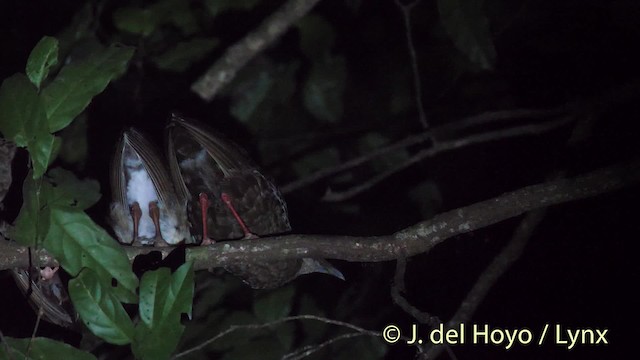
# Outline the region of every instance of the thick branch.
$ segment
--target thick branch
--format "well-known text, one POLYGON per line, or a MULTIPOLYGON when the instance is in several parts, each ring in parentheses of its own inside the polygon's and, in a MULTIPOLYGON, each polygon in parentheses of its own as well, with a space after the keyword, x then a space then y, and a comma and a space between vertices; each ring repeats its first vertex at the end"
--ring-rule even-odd
MULTIPOLYGON (((440 214, 429 220, 421 222, 391 235, 366 237, 318 235, 285 235, 262 239, 220 242, 206 247, 191 247, 187 249, 187 259, 194 260, 196 269, 214 268, 240 262, 258 261, 310 257, 366 262, 386 261, 415 255, 426 252, 445 240, 460 234, 473 231, 522 214, 529 211, 610 192, 640 182, 640 160, 622 165, 618 165, 598 170, 570 179, 562 179, 525 187, 488 200, 440 214)), ((25 252, 24 248, 14 245, 4 247, 2 265, 3 269, 21 266, 25 261, 14 252, 19 251, 25 252)), ((137 255, 151 251, 158 250, 166 254, 172 249, 125 247, 129 257, 133 259, 137 255)))
MULTIPOLYGON (((0 270, 10 269, 15 267, 28 269, 30 265, 29 261, 29 249, 26 247, 20 246, 15 243, 7 241, 0 235, 0 270)), ((31 255, 32 257, 32 264, 35 266, 58 266, 58 264, 54 258, 43 249, 39 249, 36 251, 32 251, 31 255)))
POLYGON ((319 0, 288 0, 283 6, 267 18, 259 27, 229 48, 221 58, 217 61, 192 85, 191 89, 203 99, 207 101, 212 100, 219 90, 232 81, 238 71, 254 57, 277 39, 293 24, 311 10, 319 0))

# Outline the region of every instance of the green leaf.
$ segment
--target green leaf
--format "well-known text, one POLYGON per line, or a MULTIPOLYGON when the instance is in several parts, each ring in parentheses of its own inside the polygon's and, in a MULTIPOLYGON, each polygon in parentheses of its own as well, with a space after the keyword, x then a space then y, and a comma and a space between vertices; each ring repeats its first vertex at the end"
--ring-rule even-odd
MULTIPOLYGON (((199 297, 203 300, 194 309, 193 317, 196 319, 207 316, 215 308, 221 303, 225 296, 231 290, 230 282, 223 277, 221 278, 215 278, 210 276, 210 274, 205 274, 210 277, 199 282, 197 278, 195 282, 201 285, 206 282, 207 286, 201 286, 198 291, 199 297)), ((203 274, 204 272, 199 273, 203 274)))
POLYGON ((458 49, 467 56, 471 62, 478 65, 485 70, 489 70, 493 68, 495 62, 496 54, 494 46, 491 37, 488 20, 483 10, 484 1, 470 0, 437 0, 441 21, 446 31, 458 49))
POLYGON ((76 177, 72 172, 59 168, 53 168, 47 174, 47 182, 52 186, 44 188, 51 191, 46 194, 48 204, 53 207, 63 208, 71 210, 84 210, 94 205, 101 197, 99 183, 95 180, 91 179, 81 180, 76 177))
POLYGON ((68 126, 59 133, 59 135, 62 139, 62 145, 59 156, 65 163, 76 165, 76 169, 83 170, 88 157, 88 146, 87 119, 86 112, 83 112, 68 126))
POLYGON ((190 1, 178 0, 161 0, 151 5, 149 8, 157 17, 158 24, 171 24, 180 29, 180 30, 184 36, 190 36, 198 31, 198 20, 196 17, 196 12, 190 5, 190 1))
POLYGON ((38 219, 40 214, 39 194, 40 192, 35 180, 30 176, 24 179, 22 192, 23 196, 23 202, 18 216, 15 221, 15 225, 11 233, 11 238, 14 239, 23 246, 28 246, 35 247, 37 242, 37 238, 39 223, 38 219))
POLYGON ((312 15, 303 17, 297 24, 300 32, 300 47, 303 53, 310 59, 314 60, 329 55, 333 46, 335 38, 335 33, 332 26, 323 17, 312 15))
POLYGON ((268 292, 254 301, 253 308, 254 313, 259 320, 263 322, 270 322, 286 316, 291 312, 293 296, 295 292, 295 288, 290 285, 268 292))
POLYGON ((157 14, 153 11, 149 9, 136 7, 123 7, 116 10, 113 15, 114 24, 119 30, 146 37, 152 33, 156 28, 159 20, 157 14))
POLYGON ((28 149, 32 160, 33 170, 33 175, 34 179, 40 178, 44 173, 59 151, 61 145, 61 141, 59 137, 49 134, 45 135, 43 134, 42 138, 35 141, 29 144, 28 149))
POLYGON ((119 30, 144 37, 150 36, 160 27, 165 24, 170 24, 178 28, 184 36, 190 36, 198 31, 198 20, 194 11, 190 6, 189 1, 179 0, 160 0, 145 8, 132 6, 133 7, 123 7, 115 11, 113 18, 114 24, 119 30))
POLYGON ((295 322, 284 322, 286 323, 279 324, 276 330, 274 335, 276 336, 277 340, 282 346, 287 351, 292 349, 294 342, 297 328, 295 322))
POLYGON ((82 46, 87 40, 95 38, 95 24, 101 12, 95 12, 95 4, 88 2, 83 2, 76 10, 72 18, 66 23, 66 27, 55 35, 59 41, 59 57, 65 60, 59 62, 55 67, 54 71, 62 67, 63 63, 69 61, 75 61, 75 56, 69 56, 71 51, 76 49, 78 45, 82 46))
POLYGON ((142 321, 136 326, 135 339, 132 349, 138 359, 167 359, 175 350, 184 330, 184 326, 180 323, 181 313, 191 314, 194 288, 194 276, 192 262, 184 263, 172 276, 168 268, 163 268, 153 271, 148 271, 143 275, 140 286, 139 314, 142 321))
POLYGON ((63 67, 56 77, 42 92, 49 124, 50 132, 58 131, 64 128, 87 107, 93 97, 102 92, 110 82, 126 71, 128 62, 134 53, 134 49, 130 47, 111 46, 91 54, 85 59, 73 62, 63 67))
POLYGON ((216 39, 210 38, 195 38, 193 39, 177 43, 177 45, 164 53, 153 58, 153 61, 159 69, 180 72, 184 71, 195 62, 201 59, 217 46, 220 42, 216 39))
POLYGON ((297 75, 300 64, 297 60, 284 63, 275 63, 266 58, 259 58, 246 66, 238 75, 232 84, 223 91, 233 99, 230 110, 231 114, 248 126, 251 131, 263 137, 268 137, 277 133, 282 135, 282 129, 306 129, 298 117, 283 113, 283 109, 287 109, 292 104, 297 85, 297 75), (282 104, 290 104, 286 106, 282 104))
POLYGON ((6 138, 15 142, 17 146, 26 147, 30 154, 34 170, 33 177, 38 178, 42 175, 53 158, 57 141, 49 132, 45 110, 42 102, 33 84, 22 74, 16 74, 4 80, 0 88, 0 130, 6 138))
POLYGON ((19 338, 4 337, 3 340, 7 342, 0 345, 0 359, 4 360, 13 359, 26 359, 30 360, 43 359, 58 359, 81 360, 96 360, 95 356, 88 352, 77 349, 65 343, 42 337, 17 339, 19 338), (9 354, 5 351, 9 348, 9 354))
POLYGON ((172 276, 170 291, 168 295, 168 304, 171 304, 170 313, 175 314, 187 314, 191 319, 192 313, 192 308, 194 292, 194 279, 193 262, 187 262, 179 267, 172 276))
POLYGON ((79 180, 70 172, 59 168, 55 168, 48 172, 44 182, 40 180, 34 180, 29 175, 23 182, 23 204, 15 223, 11 236, 22 245, 29 246, 36 246, 36 241, 41 241, 48 233, 51 216, 51 206, 71 210, 84 210, 97 202, 100 197, 98 181, 92 180, 79 180))
POLYGON ((157 325, 153 328, 142 322, 138 323, 135 329, 134 341, 131 347, 133 353, 137 359, 161 360, 168 359, 175 350, 180 340, 184 327, 179 321, 168 321, 157 325))
POLYGON ((345 88, 346 76, 346 64, 343 57, 338 56, 336 57, 327 57, 323 60, 314 63, 311 71, 304 85, 304 104, 306 109, 315 117, 320 120, 327 122, 336 122, 342 117, 343 111, 343 97, 345 88))
POLYGON ((97 336, 112 344, 122 345, 130 343, 133 339, 134 335, 134 328, 131 320, 117 297, 113 292, 109 282, 105 283, 104 279, 91 269, 86 268, 76 278, 69 280, 69 294, 76 310, 87 327, 97 336))
POLYGON ((138 285, 138 280, 131 270, 127 255, 117 242, 91 220, 84 212, 65 209, 57 206, 51 208, 51 218, 48 232, 44 240, 43 245, 61 264, 66 271, 73 276, 77 274, 85 267, 92 268, 103 282, 110 284, 113 278, 117 281, 117 287, 114 291, 121 301, 128 302, 135 302, 135 291, 138 285))
POLYGON ((241 95, 236 97, 236 101, 232 105, 230 111, 232 115, 242 122, 246 122, 256 111, 258 107, 268 95, 274 80, 271 74, 265 70, 256 74, 255 78, 245 83, 246 87, 246 91, 241 95))
POLYGON ((48 75, 50 68, 56 65, 58 61, 58 41, 55 37, 44 36, 36 45, 31 52, 27 61, 26 69, 26 73, 31 82, 38 88, 40 88, 41 83, 48 75))
POLYGON ((28 143, 28 130, 33 130, 34 125, 44 122, 46 123, 46 116, 35 88, 23 74, 16 74, 4 80, 0 86, 0 130, 5 138, 12 140, 18 147, 26 147, 28 143))
POLYGON ((144 272, 140 283, 139 298, 139 312, 141 320, 150 327, 161 322, 164 314, 165 304, 171 278, 170 268, 161 268, 157 270, 144 272))
MULTIPOLYGON (((329 325, 322 321, 308 320, 301 321, 301 325, 304 335, 304 345, 308 345, 320 342, 325 335, 329 328, 329 325)), ((299 314, 305 314, 316 315, 324 318, 326 315, 318 306, 317 302, 309 294, 303 294, 300 301, 300 305, 299 314)))
POLYGON ((172 276, 168 268, 163 268, 153 271, 148 271, 143 275, 140 286, 140 300, 139 305, 140 315, 143 322, 152 327, 155 325, 163 322, 170 318, 179 321, 181 313, 185 313, 191 316, 193 295, 194 291, 194 278, 192 262, 187 262, 178 268, 172 276))
POLYGON ((250 10, 257 4, 259 0, 205 0, 204 4, 209 11, 209 12, 213 17, 224 11, 231 10, 250 10))

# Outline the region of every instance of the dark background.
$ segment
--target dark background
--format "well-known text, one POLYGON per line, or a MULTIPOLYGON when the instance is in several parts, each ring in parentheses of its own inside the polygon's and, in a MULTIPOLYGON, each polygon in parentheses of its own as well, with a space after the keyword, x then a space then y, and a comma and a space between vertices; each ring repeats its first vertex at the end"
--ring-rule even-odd
MULTIPOLYGON (((591 116, 594 121, 589 137, 575 146, 566 147, 572 129, 570 125, 539 135, 492 142, 438 155, 400 172, 361 195, 339 204, 319 201, 328 186, 338 190, 369 179, 392 160, 352 169, 349 178, 330 179, 286 195, 294 233, 369 235, 389 234, 436 214, 546 180, 548 175, 562 169, 573 175, 638 157, 638 94, 633 90, 639 83, 640 5, 635 1, 486 1, 485 7, 497 56, 493 69, 484 71, 469 63, 444 35, 435 2, 423 1, 412 10, 412 28, 423 90, 423 102, 432 127, 487 111, 522 108, 549 108, 576 102, 580 119, 591 116)), ((124 126, 138 126, 160 141, 169 111, 177 110, 207 122, 245 147, 281 186, 302 176, 295 165, 330 166, 323 158, 305 157, 314 151, 330 149, 342 162, 367 151, 356 145, 368 134, 378 135, 390 142, 421 131, 412 91, 412 76, 401 12, 392 0, 369 2, 322 2, 311 12, 329 22, 336 38, 331 53, 346 60, 342 115, 335 123, 318 120, 302 106, 302 83, 315 61, 305 57, 298 44, 299 33, 294 27, 261 56, 278 65, 299 61, 293 94, 272 107, 271 117, 253 117, 253 125, 237 121, 230 112, 235 98, 227 94, 205 104, 188 87, 231 44, 255 27, 277 5, 260 3, 248 11, 225 11, 204 32, 219 37, 221 45, 183 72, 161 71, 139 53, 127 73, 93 101, 87 112, 89 151, 85 165, 63 164, 81 175, 99 179, 104 195, 100 203, 88 211, 103 226, 108 206, 107 166, 115 140, 124 126), (387 105, 393 101, 408 104, 394 112, 387 105)), ((551 208, 518 261, 494 286, 470 322, 511 329, 527 327, 537 336, 546 322, 572 328, 608 328, 609 345, 581 346, 569 351, 553 344, 521 346, 509 350, 489 345, 470 345, 454 348, 457 358, 612 358, 632 353, 636 336, 638 267, 635 263, 639 224, 637 218, 640 193, 636 187, 551 208)), ((511 236, 518 223, 519 217, 445 241, 429 253, 408 259, 406 298, 416 307, 448 321, 480 273, 511 236)), ((344 283, 318 274, 296 279, 297 293, 313 297, 328 316, 378 331, 391 322, 407 328, 416 321, 393 304, 390 295, 395 263, 350 263, 335 261, 348 279, 344 283)), ((70 23, 80 1, 3 1, 0 12, 0 78, 22 71, 30 50, 43 35, 55 35, 70 23)), ((5 336, 30 337, 35 316, 7 273, 0 275, 0 328, 5 336)), ((17 185, 5 201, 4 217, 11 220, 20 208, 20 176, 24 176, 25 153, 19 153, 14 164, 17 185)), ((114 10, 129 4, 124 1, 106 1, 98 24, 99 39, 108 41, 118 32, 109 19, 114 10)), ((77 335, 43 323, 40 334, 77 342, 77 335)), ((402 344, 389 347, 387 358, 411 358, 415 350, 402 344)), ((227 306, 240 307, 254 295, 243 289, 227 306)), ((135 38, 123 36, 116 39, 136 46, 135 38)), ((420 148, 407 148, 409 155, 420 148)))

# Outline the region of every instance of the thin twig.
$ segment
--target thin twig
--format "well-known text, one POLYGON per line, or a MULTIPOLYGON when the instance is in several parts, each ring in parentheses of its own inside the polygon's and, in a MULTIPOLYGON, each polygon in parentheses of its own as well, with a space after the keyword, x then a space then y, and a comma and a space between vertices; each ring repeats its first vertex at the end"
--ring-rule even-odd
POLYGON ((289 193, 308 185, 330 176, 358 166, 388 153, 421 143, 429 139, 430 132, 423 132, 423 133, 411 136, 384 147, 357 158, 348 161, 334 167, 322 169, 302 179, 290 183, 280 188, 280 191, 284 194, 289 193))
POLYGON ((9 360, 13 360, 13 355, 10 350, 11 350, 5 339, 4 335, 0 329, 0 342, 2 342, 4 348, 6 353, 9 360))
POLYGON ((43 315, 44 315, 44 311, 41 307, 38 312, 32 335, 28 344, 27 349, 25 354, 25 358, 29 358, 30 351, 32 347, 33 340, 35 339, 37 331, 39 327, 40 321, 43 315))
POLYGON ((560 107, 551 109, 523 109, 503 110, 487 112, 477 115, 467 117, 457 121, 437 127, 419 134, 409 136, 403 139, 356 158, 333 167, 330 167, 319 170, 303 178, 280 187, 282 193, 287 194, 333 175, 337 174, 356 167, 386 154, 425 142, 434 137, 438 137, 442 134, 448 134, 460 131, 468 130, 470 128, 506 120, 512 120, 525 118, 532 119, 546 118, 565 114, 569 108, 569 105, 564 105, 560 107))
POLYGON ((556 128, 568 123, 572 118, 568 116, 555 121, 539 124, 532 124, 478 134, 471 135, 463 138, 452 140, 437 142, 430 148, 420 151, 404 162, 383 172, 372 177, 365 182, 343 191, 337 192, 328 190, 322 200, 328 202, 334 202, 343 201, 351 198, 371 188, 388 177, 401 171, 429 157, 431 157, 442 152, 449 151, 480 143, 511 138, 519 136, 539 134, 556 128))
POLYGON ((290 27, 298 20, 309 12, 319 0, 289 0, 267 18, 256 29, 232 46, 192 85, 191 89, 204 100, 211 101, 218 91, 233 80, 240 69, 258 54, 274 42, 290 27))
POLYGON ((411 305, 405 297, 400 294, 404 291, 404 280, 406 268, 406 261, 404 257, 399 257, 396 262, 396 269, 394 279, 394 283, 391 287, 391 296, 395 304, 399 306, 404 311, 420 322, 420 323, 428 325, 432 327, 437 326, 441 321, 436 317, 426 312, 424 312, 411 305))
POLYGON ((358 333, 373 336, 381 336, 380 332, 371 331, 346 322, 326 318, 314 315, 300 315, 296 316, 285 317, 271 322, 260 324, 236 325, 232 325, 227 329, 217 334, 213 337, 198 345, 173 356, 173 359, 175 359, 203 349, 207 346, 230 333, 239 330, 255 330, 273 327, 289 321, 304 320, 314 320, 323 322, 329 324, 345 327, 355 331, 358 333))
POLYGON ((422 94, 421 81, 417 59, 417 56, 414 45, 411 28, 411 21, 410 17, 412 8, 418 4, 421 0, 417 0, 404 6, 399 0, 395 0, 396 4, 401 11, 405 29, 405 34, 407 41, 407 45, 411 61, 416 102, 417 110, 418 108, 419 119, 424 129, 429 127, 427 118, 422 101, 422 94))
MULTIPOLYGON (((541 209, 527 213, 518 226, 512 237, 508 243, 492 261, 488 267, 484 270, 467 295, 452 318, 446 324, 447 329, 453 328, 464 322, 469 321, 476 310, 498 279, 518 260, 522 253, 524 248, 531 237, 534 231, 545 215, 547 209, 541 209)), ((429 348, 424 357, 430 359, 435 359, 443 349, 440 345, 429 348)))
POLYGON ((299 360, 305 358, 329 345, 338 341, 350 338, 362 336, 374 336, 378 337, 381 335, 372 331, 369 333, 363 333, 359 332, 343 334, 332 338, 322 343, 315 345, 309 345, 288 354, 286 354, 281 358, 284 360, 299 360))
POLYGON ((438 134, 444 134, 463 131, 467 131, 471 128, 476 127, 485 126, 503 121, 511 121, 523 119, 545 119, 572 114, 575 105, 571 103, 567 103, 557 107, 546 109, 529 109, 527 108, 489 111, 466 117, 462 119, 439 126, 434 132, 438 134))

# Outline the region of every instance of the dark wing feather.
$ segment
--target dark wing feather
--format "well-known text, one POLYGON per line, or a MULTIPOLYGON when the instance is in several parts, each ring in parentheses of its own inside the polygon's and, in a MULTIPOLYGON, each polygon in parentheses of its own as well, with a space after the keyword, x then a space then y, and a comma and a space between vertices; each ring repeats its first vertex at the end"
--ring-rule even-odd
POLYGON ((175 147, 173 139, 173 128, 169 126, 168 130, 167 143, 167 154, 171 176, 173 177, 175 189, 181 199, 189 199, 190 197, 189 192, 186 186, 178 161, 177 155, 175 152, 175 147))
POLYGON ((218 166, 225 176, 227 176, 234 171, 243 170, 256 167, 249 157, 245 155, 245 151, 234 143, 225 139, 222 135, 218 134, 199 123, 193 120, 187 120, 172 113, 172 122, 185 129, 196 142, 205 149, 218 166))
POLYGON ((31 292, 29 295, 29 302, 37 313, 42 308, 44 320, 63 327, 70 327, 74 326, 77 319, 77 316, 73 310, 65 308, 61 302, 66 300, 51 298, 47 296, 41 287, 44 286, 56 286, 59 284, 50 284, 32 281, 27 271, 18 268, 10 270, 17 284, 25 296, 31 284, 31 292))
POLYGON ((126 182, 125 173, 123 170, 123 161, 125 141, 125 136, 123 132, 116 144, 116 149, 113 156, 111 164, 110 177, 111 190, 113 199, 113 201, 119 203, 124 209, 128 206, 126 198, 126 182))
POLYGON ((152 144, 139 132, 134 129, 130 129, 125 133, 126 141, 141 159, 144 166, 156 190, 158 196, 161 203, 173 206, 178 200, 173 195, 173 186, 160 157, 152 144))

